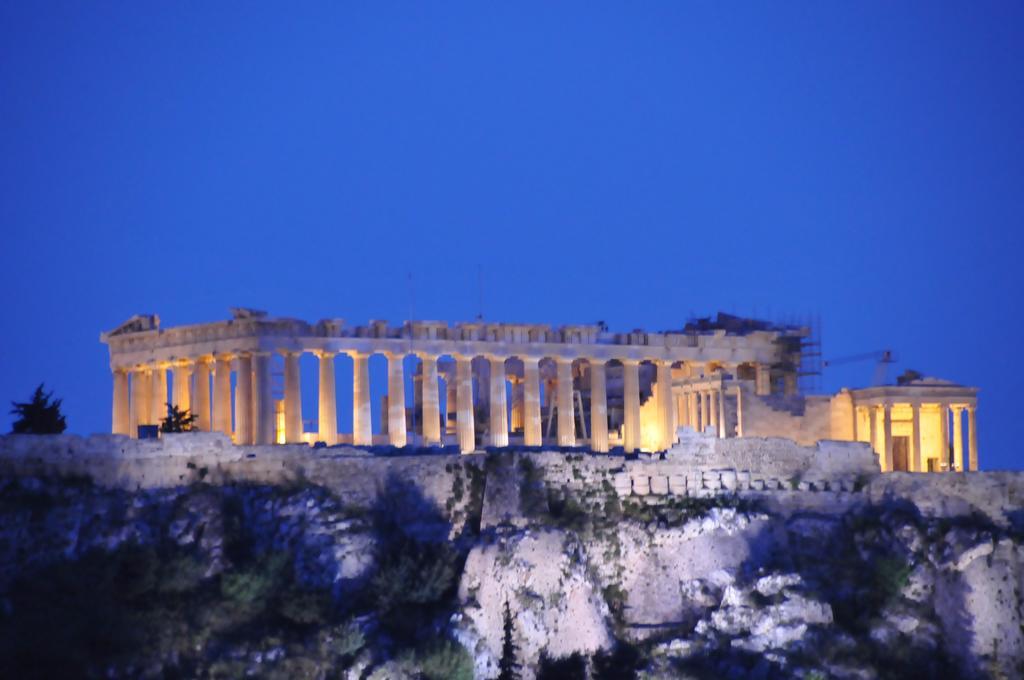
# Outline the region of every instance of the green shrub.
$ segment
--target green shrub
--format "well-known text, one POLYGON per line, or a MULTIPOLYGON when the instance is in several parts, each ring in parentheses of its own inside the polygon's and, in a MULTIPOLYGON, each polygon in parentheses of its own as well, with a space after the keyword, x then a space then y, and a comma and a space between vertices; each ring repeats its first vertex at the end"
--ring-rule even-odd
POLYGON ((279 587, 283 573, 288 564, 288 556, 281 552, 265 557, 249 568, 226 573, 221 577, 221 594, 228 601, 241 605, 250 605, 264 603, 279 587))
POLYGON ((473 680, 473 659, 467 650, 459 644, 449 640, 442 640, 417 651, 415 658, 416 665, 421 673, 429 680, 473 680))

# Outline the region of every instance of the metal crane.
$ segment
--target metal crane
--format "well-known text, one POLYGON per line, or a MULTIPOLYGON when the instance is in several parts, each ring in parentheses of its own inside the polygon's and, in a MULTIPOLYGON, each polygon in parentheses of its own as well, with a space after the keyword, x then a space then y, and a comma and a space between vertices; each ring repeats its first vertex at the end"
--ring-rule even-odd
POLYGON ((885 384, 887 377, 888 364, 895 363, 896 359, 893 350, 884 349, 855 355, 846 356, 823 361, 823 366, 826 367, 871 360, 876 362, 874 377, 872 386, 879 386, 885 384))

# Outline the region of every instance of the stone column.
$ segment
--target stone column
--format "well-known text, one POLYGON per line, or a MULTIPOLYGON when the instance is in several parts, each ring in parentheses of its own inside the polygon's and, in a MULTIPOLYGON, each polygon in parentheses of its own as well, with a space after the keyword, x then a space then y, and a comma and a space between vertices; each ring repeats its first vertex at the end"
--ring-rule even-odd
MULTIPOLYGON (((335 363, 336 351, 318 350, 314 352, 318 359, 318 430, 317 439, 329 446, 337 444, 337 407, 335 363)), ((355 375, 354 384, 359 385, 358 361, 354 361, 355 375)), ((355 444, 360 445, 368 443, 359 441, 356 437, 355 444)))
MULTIPOLYGON (((353 441, 356 446, 369 446, 373 444, 371 409, 369 369, 369 354, 350 352, 353 363, 353 441)), ((332 385, 333 383, 333 368, 332 370, 332 385)))
POLYGON ((940 449, 940 459, 946 466, 947 470, 953 469, 949 448, 949 423, 948 404, 942 403, 938 404, 939 414, 939 427, 938 438, 940 449))
POLYGON ((130 379, 130 386, 131 398, 129 418, 129 437, 138 438, 138 425, 146 423, 148 419, 149 403, 148 375, 145 368, 138 368, 132 371, 130 379))
POLYGON ((167 371, 165 366, 159 365, 153 369, 151 376, 150 389, 151 389, 150 424, 159 425, 167 416, 168 391, 167 380, 167 371))
POLYGON ((441 421, 439 409, 439 387, 437 363, 437 357, 429 355, 420 355, 421 361, 421 396, 422 428, 423 440, 425 444, 441 444, 441 421))
POLYGON ((235 433, 234 440, 236 444, 243 445, 253 444, 254 438, 254 429, 252 423, 253 406, 252 391, 252 360, 250 355, 246 354, 237 356, 235 360, 236 381, 235 396, 235 433))
POLYGON ((883 471, 888 472, 893 471, 893 449, 892 426, 892 419, 891 415, 892 407, 890 403, 883 406, 883 425, 884 447, 884 466, 883 471))
POLYGON ((192 410, 196 418, 194 422, 196 429, 206 432, 210 432, 212 423, 211 416, 210 383, 210 365, 208 357, 200 357, 196 362, 195 367, 192 400, 192 410))
POLYGON ((953 416, 953 445, 954 465, 956 472, 964 472, 963 453, 962 416, 963 407, 955 404, 952 408, 953 416))
POLYGON ((738 384, 735 388, 736 402, 737 408, 736 410, 737 418, 736 437, 744 437, 743 420, 743 389, 738 384))
POLYGON ((186 361, 181 361, 174 364, 173 369, 172 392, 172 403, 182 411, 192 411, 191 386, 192 367, 190 362, 186 361))
POLYGON ((126 370, 121 368, 114 368, 113 373, 112 425, 112 434, 130 435, 130 413, 128 377, 126 370))
POLYGON ((623 371, 624 407, 624 423, 623 428, 624 452, 629 453, 639 450, 641 441, 640 424, 639 366, 639 361, 632 359, 622 359, 623 371))
POLYGON ((388 433, 390 445, 397 447, 403 447, 407 444, 406 421, 406 409, 403 355, 399 354, 389 353, 386 354, 388 362, 388 433))
POLYGON ((680 426, 690 426, 688 400, 688 396, 685 392, 678 394, 678 422, 680 426))
POLYGON ((523 430, 524 424, 523 384, 521 379, 517 376, 513 374, 508 374, 507 377, 512 386, 511 390, 512 396, 510 430, 513 432, 519 432, 523 430))
POLYGON ((968 463, 970 471, 978 471, 978 446, 976 416, 976 406, 970 405, 967 407, 968 419, 968 426, 969 430, 968 434, 969 440, 968 463))
POLYGON ((927 463, 924 455, 923 444, 923 439, 920 422, 920 415, 921 407, 920 403, 912 403, 912 431, 911 440, 913 448, 913 452, 908 463, 909 471, 927 472, 927 463))
POLYGON ((879 456, 880 462, 882 458, 878 442, 877 431, 877 412, 878 408, 875 404, 867 407, 868 409, 869 421, 869 435, 868 442, 875 453, 879 456))
POLYGON ((489 415, 490 439, 491 446, 498 447, 508 447, 508 421, 507 398, 505 372, 505 358, 492 356, 490 360, 490 411, 489 415))
POLYGON ((283 353, 284 359, 284 402, 285 424, 285 443, 303 443, 303 432, 301 398, 301 373, 300 366, 301 352, 293 352, 289 351, 283 353))
POLYGON ((707 429, 707 428, 710 423, 710 391, 702 391, 700 394, 700 422, 701 432, 707 429))
POLYGON ((609 448, 608 434, 606 369, 603 360, 590 359, 590 394, 591 426, 591 449, 596 452, 607 452, 609 448))
POLYGON ((725 394, 724 390, 718 390, 716 396, 718 411, 717 421, 719 438, 726 438, 727 434, 726 432, 725 403, 725 394))
POLYGON ((921 403, 914 403, 913 407, 913 459, 919 463, 909 469, 913 470, 915 466, 918 472, 928 472, 928 458, 925 457, 925 434, 921 428, 921 403))
POLYGON ((671 362, 659 359, 656 363, 656 383, 658 387, 658 404, 660 425, 662 430, 660 434, 661 448, 668 449, 674 444, 675 437, 674 416, 675 406, 672 388, 671 362))
POLYGON ((760 396, 764 396, 769 395, 771 391, 770 374, 770 367, 764 364, 759 363, 755 365, 755 393, 760 396))
POLYGON ((526 446, 540 446, 542 442, 542 434, 540 404, 540 398, 539 359, 530 357, 523 357, 524 373, 524 442, 526 446))
POLYGON ((558 440, 559 446, 575 446, 575 435, 572 364, 570 359, 559 357, 556 359, 557 381, 557 418, 558 440))
POLYGON ((687 402, 689 413, 689 422, 692 429, 696 432, 700 432, 701 431, 699 419, 699 395, 691 386, 687 395, 687 402))
POLYGON ((273 398, 271 371, 271 356, 269 352, 257 352, 252 355, 253 371, 253 435, 254 443, 262 445, 274 444, 276 440, 276 427, 275 406, 273 398))
POLYGON ((712 389, 707 392, 708 400, 709 422, 710 425, 717 430, 719 425, 718 420, 718 391, 712 389))
POLYGON ((464 356, 456 356, 457 422, 457 436, 461 453, 472 453, 476 449, 475 436, 475 425, 473 405, 472 357, 464 356))
POLYGON ((231 367, 232 356, 223 354, 215 356, 214 375, 214 399, 213 428, 231 437, 233 429, 232 424, 231 367))

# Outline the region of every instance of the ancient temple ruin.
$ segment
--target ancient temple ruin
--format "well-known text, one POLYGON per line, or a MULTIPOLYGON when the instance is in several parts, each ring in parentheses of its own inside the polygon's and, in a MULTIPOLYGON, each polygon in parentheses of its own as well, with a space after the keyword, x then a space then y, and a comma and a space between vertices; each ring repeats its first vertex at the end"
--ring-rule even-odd
POLYGON ((620 448, 625 452, 666 450, 688 429, 716 437, 785 437, 806 445, 828 439, 871 443, 883 471, 957 471, 977 469, 976 389, 922 376, 896 385, 843 390, 831 395, 805 394, 800 385, 802 341, 810 332, 805 326, 776 324, 724 315, 667 332, 610 332, 603 324, 554 327, 538 324, 407 322, 395 327, 382 320, 349 327, 341 318, 307 322, 248 309, 233 309, 230 320, 162 329, 156 316, 136 316, 100 338, 109 347, 113 380, 113 432, 136 437, 141 426, 157 424, 166 414, 166 402, 193 412, 199 430, 224 432, 237 444, 307 443, 409 446, 456 446, 467 454, 483 447, 534 446, 584 447, 601 453, 620 448), (309 432, 302 419, 300 357, 306 352, 318 358, 318 418, 309 432), (352 432, 338 432, 337 389, 335 363, 340 355, 352 360, 352 432), (371 423, 370 357, 376 353, 387 358, 387 391, 376 433, 371 423))

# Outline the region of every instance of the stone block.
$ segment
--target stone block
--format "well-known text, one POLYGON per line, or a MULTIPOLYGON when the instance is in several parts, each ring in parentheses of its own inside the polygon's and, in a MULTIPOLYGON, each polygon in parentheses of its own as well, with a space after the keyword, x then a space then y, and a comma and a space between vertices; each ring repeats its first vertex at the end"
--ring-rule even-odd
POLYGON ((669 479, 667 476, 659 475, 650 476, 650 493, 653 495, 664 496, 669 494, 669 479))
POLYGON ((687 479, 685 475, 679 474, 672 474, 667 476, 669 493, 672 494, 681 496, 686 494, 687 488, 687 479))

